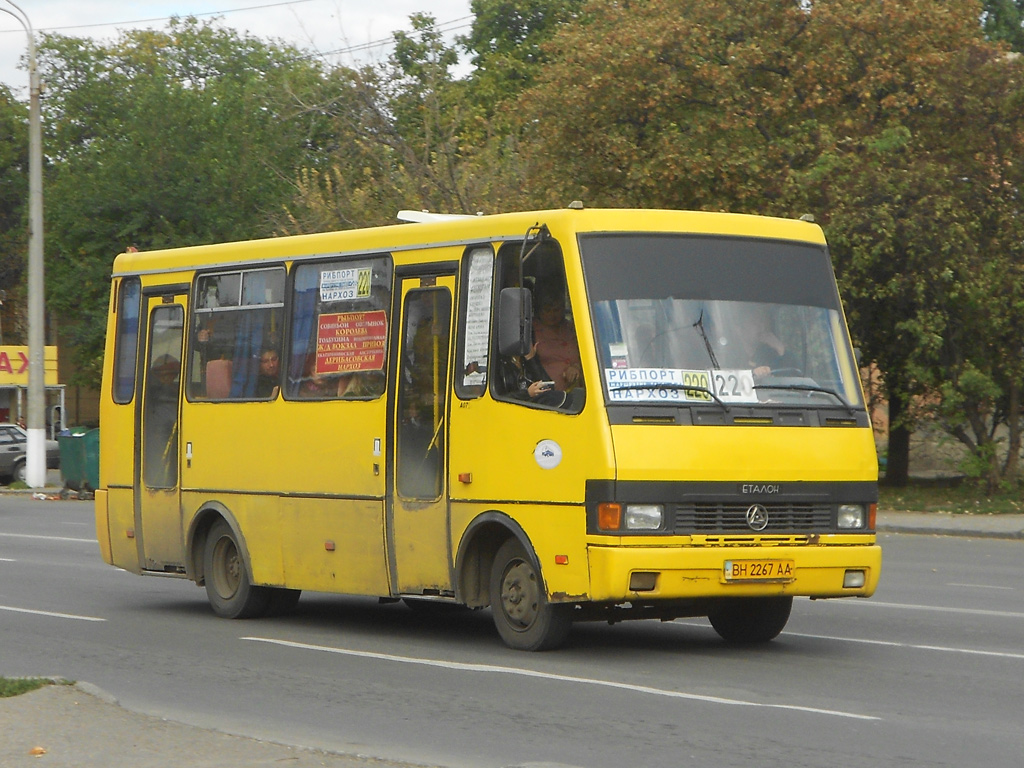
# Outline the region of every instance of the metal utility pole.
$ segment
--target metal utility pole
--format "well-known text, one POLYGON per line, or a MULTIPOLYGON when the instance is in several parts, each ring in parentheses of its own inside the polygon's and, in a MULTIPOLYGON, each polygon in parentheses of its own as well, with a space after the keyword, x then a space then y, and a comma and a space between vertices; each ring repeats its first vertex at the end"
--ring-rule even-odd
POLYGON ((11 0, 2 0, 16 10, 0 9, 17 20, 24 28, 28 37, 28 61, 30 93, 29 140, 29 241, 28 264, 28 335, 29 357, 26 482, 30 487, 39 488, 45 486, 46 474, 45 439, 45 318, 44 295, 42 153, 40 92, 41 86, 36 63, 34 32, 27 14, 11 0))

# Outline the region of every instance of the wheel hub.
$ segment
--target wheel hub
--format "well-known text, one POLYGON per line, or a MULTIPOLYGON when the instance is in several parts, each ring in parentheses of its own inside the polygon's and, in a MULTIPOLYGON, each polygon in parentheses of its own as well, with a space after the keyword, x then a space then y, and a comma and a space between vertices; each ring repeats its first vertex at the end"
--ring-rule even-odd
POLYGON ((535 572, 528 564, 520 562, 508 569, 502 583, 501 597, 503 610, 510 620, 521 628, 527 628, 534 622, 538 614, 540 594, 535 572))

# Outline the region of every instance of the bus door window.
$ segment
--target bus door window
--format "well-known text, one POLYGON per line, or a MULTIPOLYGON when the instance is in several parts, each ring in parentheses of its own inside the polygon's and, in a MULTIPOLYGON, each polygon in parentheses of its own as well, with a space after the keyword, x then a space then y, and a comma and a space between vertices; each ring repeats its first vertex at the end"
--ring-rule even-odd
POLYGON ((399 417, 396 478, 398 491, 404 497, 435 499, 441 494, 445 451, 444 417, 446 401, 449 336, 451 313, 451 294, 444 288, 411 289, 404 299, 402 341, 403 347, 400 362, 397 410, 399 417))
POLYGON ((330 399, 376 399, 384 393, 393 267, 389 256, 325 262, 298 265, 293 272, 292 315, 289 350, 286 359, 285 397, 289 399, 325 400, 330 399))
POLYGON ((143 419, 143 481, 148 488, 174 488, 178 481, 178 408, 181 372, 181 355, 184 321, 182 305, 169 305, 156 307, 151 314, 143 419))

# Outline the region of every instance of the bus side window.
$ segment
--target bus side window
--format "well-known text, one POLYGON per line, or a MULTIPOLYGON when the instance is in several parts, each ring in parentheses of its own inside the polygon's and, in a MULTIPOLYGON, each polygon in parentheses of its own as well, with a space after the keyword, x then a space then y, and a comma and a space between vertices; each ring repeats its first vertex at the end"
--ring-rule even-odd
POLYGON ((267 399, 276 396, 279 370, 260 362, 273 358, 279 360, 282 337, 285 273, 282 267, 243 270, 198 276, 193 303, 193 319, 190 340, 191 360, 188 388, 188 398, 216 400, 267 399))
MULTIPOLYGON (((498 376, 493 377, 492 392, 496 398, 535 407, 549 408, 578 413, 585 404, 581 362, 573 315, 566 289, 566 280, 561 250, 554 240, 548 239, 533 248, 527 247, 521 271, 524 285, 532 293, 532 349, 527 356, 501 356, 498 376)), ((498 254, 499 296, 501 288, 518 287, 520 273, 519 262, 524 250, 521 243, 511 242, 503 245, 498 254)))
POLYGON ((141 286, 138 278, 126 278, 121 282, 118 300, 118 311, 115 343, 114 364, 113 401, 122 404, 130 402, 133 398, 135 393, 139 324, 141 305, 141 286))
POLYGON ((490 246, 481 246, 470 249, 463 259, 461 270, 461 295, 455 388, 456 394, 462 399, 473 399, 481 396, 486 388, 489 364, 489 343, 492 314, 491 309, 493 282, 494 254, 490 246))
POLYGON ((333 399, 377 399, 384 393, 393 270, 390 256, 376 256, 355 260, 323 262, 298 265, 293 271, 291 328, 287 354, 284 359, 285 375, 285 397, 289 399, 328 400, 333 399))

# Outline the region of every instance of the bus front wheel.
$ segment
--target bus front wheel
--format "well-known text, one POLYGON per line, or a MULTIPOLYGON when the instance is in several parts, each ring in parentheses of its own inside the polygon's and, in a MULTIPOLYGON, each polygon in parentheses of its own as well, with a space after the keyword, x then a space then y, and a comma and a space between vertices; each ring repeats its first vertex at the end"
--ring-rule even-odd
POLYGON ((792 605, 792 596, 773 597, 729 598, 718 603, 708 614, 708 619, 718 634, 729 643, 750 645, 768 642, 780 634, 788 621, 792 605))
POLYGON ((522 544, 517 539, 509 539, 499 548, 492 565, 490 577, 490 598, 493 621, 500 636, 508 647, 518 650, 537 651, 555 648, 564 642, 572 626, 571 605, 553 605, 547 601, 540 575, 522 544))
POLYGON ((251 583, 235 534, 225 521, 221 520, 212 526, 206 540, 204 552, 204 570, 205 586, 210 604, 216 614, 221 617, 235 619, 253 618, 265 614, 269 607, 271 593, 267 588, 255 586, 251 583))

